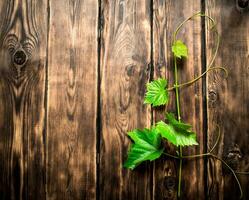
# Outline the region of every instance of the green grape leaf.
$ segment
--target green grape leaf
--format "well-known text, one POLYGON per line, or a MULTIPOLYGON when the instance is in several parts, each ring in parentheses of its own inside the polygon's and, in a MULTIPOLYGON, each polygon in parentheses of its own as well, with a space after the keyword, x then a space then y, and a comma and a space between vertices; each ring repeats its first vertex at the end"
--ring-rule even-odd
POLYGON ((173 43, 172 50, 172 51, 174 54, 174 56, 181 59, 182 57, 186 57, 187 59, 188 53, 188 49, 186 45, 180 40, 177 40, 177 41, 173 43))
POLYGON ((167 88, 167 80, 161 78, 156 80, 155 80, 149 83, 147 83, 147 91, 145 97, 144 103, 148 104, 152 104, 153 107, 167 104, 169 99, 169 97, 168 92, 166 88, 167 88))
POLYGON ((161 136, 158 132, 155 127, 154 127, 150 129, 146 129, 146 128, 142 130, 136 129, 128 133, 130 137, 134 142, 131 147, 128 153, 128 157, 125 163, 124 162, 124 167, 131 169, 133 169, 141 163, 148 160, 152 161, 160 157, 164 150, 165 149, 161 147, 161 136))
POLYGON ((171 124, 176 128, 179 129, 184 130, 188 130, 193 127, 189 124, 184 123, 179 121, 175 119, 175 115, 172 113, 166 113, 166 118, 169 122, 171 124))
POLYGON ((166 116, 169 122, 168 124, 162 121, 158 122, 156 126, 156 128, 160 133, 162 137, 167 139, 168 141, 177 146, 185 146, 198 145, 198 144, 196 140, 196 133, 190 130, 192 127, 191 125, 181 122, 177 121, 172 113, 167 113, 166 116))

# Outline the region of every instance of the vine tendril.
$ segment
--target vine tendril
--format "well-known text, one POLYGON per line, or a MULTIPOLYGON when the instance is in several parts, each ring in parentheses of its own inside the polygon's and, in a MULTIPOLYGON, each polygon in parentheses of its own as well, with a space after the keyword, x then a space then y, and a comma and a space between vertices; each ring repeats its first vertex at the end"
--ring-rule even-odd
POLYGON ((210 20, 211 21, 211 25, 210 30, 214 30, 217 39, 215 49, 211 59, 205 71, 200 75, 191 80, 184 83, 179 84, 175 84, 174 86, 168 88, 167 90, 170 91, 174 90, 177 86, 178 88, 190 85, 194 83, 200 79, 209 72, 213 70, 223 70, 225 73, 227 78, 228 74, 228 72, 226 68, 222 67, 212 67, 213 64, 215 59, 216 58, 220 43, 220 37, 217 28, 216 24, 213 18, 201 12, 199 12, 195 14, 183 21, 176 29, 173 36, 174 38, 174 42, 176 39, 176 37, 178 33, 184 24, 190 20, 196 17, 201 16, 199 17, 204 17, 210 20))
POLYGON ((240 191, 240 200, 243 196, 243 191, 239 180, 237 174, 240 175, 249 175, 249 172, 241 172, 233 170, 226 161, 216 155, 212 153, 214 149, 215 149, 219 142, 221 133, 220 132, 220 128, 217 124, 218 132, 218 136, 216 140, 214 145, 213 146, 210 150, 209 152, 200 154, 192 155, 184 155, 180 157, 176 155, 177 156, 166 153, 162 153, 165 155, 172 158, 177 159, 191 159, 205 157, 205 156, 214 158, 214 159, 218 160, 224 164, 232 173, 236 181, 240 191))
MULTIPOLYGON (((228 74, 228 70, 223 67, 212 67, 212 66, 217 55, 220 43, 220 38, 215 21, 214 20, 214 19, 207 15, 200 12, 198 12, 185 20, 177 27, 173 35, 173 41, 175 44, 177 36, 177 35, 180 30, 185 23, 194 18, 200 16, 200 17, 204 17, 211 21, 211 28, 209 29, 214 30, 214 31, 216 35, 216 45, 214 51, 214 52, 208 65, 207 66, 206 70, 200 75, 189 81, 181 84, 178 84, 178 78, 177 63, 176 56, 174 56, 174 65, 175 83, 173 87, 171 87, 167 88, 168 91, 173 90, 175 90, 176 96, 176 105, 177 109, 178 121, 181 121, 180 111, 179 96, 179 88, 185 86, 190 85, 194 83, 200 79, 211 70, 223 70, 225 73, 227 78, 228 74)), ((217 124, 218 130, 218 136, 214 145, 210 150, 208 153, 204 153, 195 155, 185 155, 187 156, 182 155, 182 148, 180 145, 179 149, 179 153, 177 156, 166 153, 162 153, 165 155, 172 158, 179 159, 180 163, 179 164, 178 185, 178 189, 177 193, 178 197, 180 197, 181 189, 181 180, 182 164, 182 160, 185 159, 197 158, 200 157, 209 156, 218 160, 224 164, 232 173, 238 185, 240 192, 240 198, 244 197, 243 196, 243 193, 241 185, 239 180, 236 174, 249 174, 249 172, 237 172, 232 169, 226 161, 212 153, 218 144, 220 137, 220 128, 217 124)))

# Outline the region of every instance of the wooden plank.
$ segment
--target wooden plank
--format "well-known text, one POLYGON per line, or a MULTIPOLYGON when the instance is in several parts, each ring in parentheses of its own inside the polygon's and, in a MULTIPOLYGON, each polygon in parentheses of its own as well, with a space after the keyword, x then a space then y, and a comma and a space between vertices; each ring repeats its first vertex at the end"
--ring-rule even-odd
POLYGON ((151 187, 150 164, 144 164, 140 166, 135 170, 130 171, 121 167, 127 157, 127 151, 130 141, 126 132, 136 128, 150 127, 150 107, 143 104, 143 100, 145 92, 145 85, 149 78, 150 72, 150 2, 133 0, 129 1, 117 0, 119 1, 112 1, 104 0, 102 5, 103 19, 103 27, 101 51, 101 125, 102 124, 100 156, 100 199, 152 199, 151 187))
MULTIPOLYGON (((249 17, 248 12, 240 13, 236 7, 236 1, 214 0, 206 1, 206 12, 214 18, 217 22, 221 38, 221 45, 219 49, 218 55, 214 65, 217 66, 225 66, 230 74, 226 80, 219 72, 209 74, 207 83, 208 89, 208 145, 212 146, 213 142, 217 136, 216 124, 220 125, 221 133, 221 140, 216 150, 217 154, 224 159, 238 171, 249 171, 248 160, 249 162, 249 149, 248 145, 249 133, 249 126, 248 122, 249 116, 249 108, 248 104, 249 98, 249 56, 248 58, 249 50, 249 17)), ((208 167, 209 176, 208 189, 210 199, 239 199, 239 190, 234 179, 229 171, 218 162, 211 160, 208 167)), ((244 193, 244 199, 249 199, 249 180, 248 176, 239 176, 244 193)), ((207 31, 207 58, 210 58, 215 42, 215 37, 207 31)))
POLYGON ((98 17, 98 2, 89 0, 83 1, 78 0, 72 1, 62 0, 60 1, 50 1, 50 24, 48 52, 48 84, 48 120, 47 175, 47 199, 95 199, 96 195, 96 130, 97 96, 97 63, 98 55, 97 51, 98 17))
MULTIPOLYGON (((154 0, 153 34, 154 72, 154 78, 165 77, 169 80, 169 85, 173 86, 174 80, 171 47, 173 39, 173 33, 178 25, 184 20, 197 12, 201 10, 201 1, 192 0, 190 1, 181 0, 177 1, 173 0, 169 1, 154 0)), ((185 154, 198 154, 204 151, 203 114, 202 80, 190 87, 180 89, 180 100, 182 120, 187 122, 193 125, 193 130, 196 131, 199 144, 196 148, 184 148, 183 153, 185 154)), ((200 74, 202 70, 201 51, 201 24, 200 19, 186 23, 185 27, 179 34, 179 38, 187 44, 189 52, 188 59, 184 61, 179 70, 179 78, 180 82, 185 82, 200 74)), ((155 163, 154 180, 155 185, 154 189, 155 193, 155 199, 177 199, 178 171, 178 161, 166 158, 155 163)), ((183 161, 182 199, 204 199, 204 163, 202 159, 183 161)), ((170 102, 166 109, 157 110, 154 115, 154 120, 157 121, 164 119, 164 110, 176 113, 174 92, 170 93, 170 102)), ((167 145, 167 151, 175 154, 175 150, 171 145, 167 145)))
POLYGON ((45 0, 37 1, 32 0, 28 1, 1 1, 0 4, 0 98, 0 199, 45 199, 45 125, 45 85, 46 63, 47 29, 47 4, 45 0))

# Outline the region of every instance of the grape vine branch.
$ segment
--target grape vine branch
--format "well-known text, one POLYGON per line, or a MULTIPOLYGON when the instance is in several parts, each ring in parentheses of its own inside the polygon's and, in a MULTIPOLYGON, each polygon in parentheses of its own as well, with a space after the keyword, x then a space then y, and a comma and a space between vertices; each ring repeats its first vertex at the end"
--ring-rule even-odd
POLYGON ((192 129, 192 125, 182 122, 181 117, 180 97, 179 92, 180 89, 186 86, 190 86, 205 76, 209 72, 215 70, 223 70, 227 78, 229 72, 223 67, 213 67, 213 64, 217 55, 220 43, 220 39, 216 24, 213 18, 203 13, 198 12, 183 21, 176 29, 173 35, 173 43, 172 47, 174 68, 174 86, 168 87, 167 79, 160 78, 151 82, 146 84, 147 90, 145 96, 144 103, 149 104, 153 107, 163 106, 167 105, 169 98, 169 91, 175 91, 176 109, 176 114, 165 112, 165 118, 167 119, 155 123, 149 128, 144 128, 143 130, 137 129, 133 130, 127 133, 134 142, 131 146, 128 153, 128 157, 124 165, 125 168, 133 169, 146 160, 152 161, 162 156, 162 155, 179 160, 177 197, 180 198, 181 194, 182 164, 183 159, 191 159, 207 157, 211 157, 219 161, 230 170, 236 181, 240 191, 240 198, 244 197, 241 185, 237 175, 248 175, 249 172, 237 172, 224 160, 213 153, 220 139, 220 128, 217 124, 218 136, 212 148, 208 152, 196 155, 183 155, 183 147, 187 147, 199 144, 196 139, 196 133, 192 129), (211 24, 210 30, 213 31, 216 36, 215 47, 214 52, 208 65, 203 73, 191 80, 184 83, 179 83, 178 78, 178 59, 188 58, 188 49, 181 39, 177 39, 177 36, 182 27, 189 21, 197 17, 205 17, 211 24), (176 155, 174 155, 167 153, 162 145, 162 140, 165 139, 169 142, 177 147, 176 155))

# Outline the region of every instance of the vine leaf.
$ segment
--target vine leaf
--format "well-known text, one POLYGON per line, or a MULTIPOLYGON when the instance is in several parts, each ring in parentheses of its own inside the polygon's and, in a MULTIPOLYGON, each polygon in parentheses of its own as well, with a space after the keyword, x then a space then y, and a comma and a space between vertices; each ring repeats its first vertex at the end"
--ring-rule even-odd
POLYGON ((169 95, 167 89, 166 90, 167 84, 167 80, 161 78, 156 80, 155 80, 149 83, 147 83, 146 88, 147 86, 147 91, 145 97, 144 103, 148 104, 152 104, 153 107, 167 104, 169 99, 169 95))
POLYGON ((188 49, 186 45, 180 40, 178 40, 174 42, 172 46, 172 51, 174 54, 174 56, 181 59, 182 57, 186 57, 187 59, 188 53, 188 49))
POLYGON ((133 169, 141 163, 141 162, 149 160, 152 161, 160 157, 164 150, 165 149, 161 147, 161 137, 155 127, 150 128, 152 129, 146 129, 146 128, 142 130, 136 129, 128 133, 130 137, 134 142, 131 147, 128 153, 128 157, 125 163, 124 162, 124 167, 131 169, 133 169))
POLYGON ((175 115, 172 113, 166 113, 166 118, 169 122, 171 124, 175 127, 182 130, 187 130, 193 127, 189 124, 181 122, 175 119, 175 115))
POLYGON ((158 122, 156 126, 156 128, 160 133, 162 137, 167 139, 168 141, 177 146, 185 146, 198 145, 197 141, 196 140, 196 133, 190 130, 192 127, 191 125, 181 122, 177 121, 172 113, 167 113, 166 115, 166 119, 167 117, 169 123, 168 124, 162 121, 158 122))

